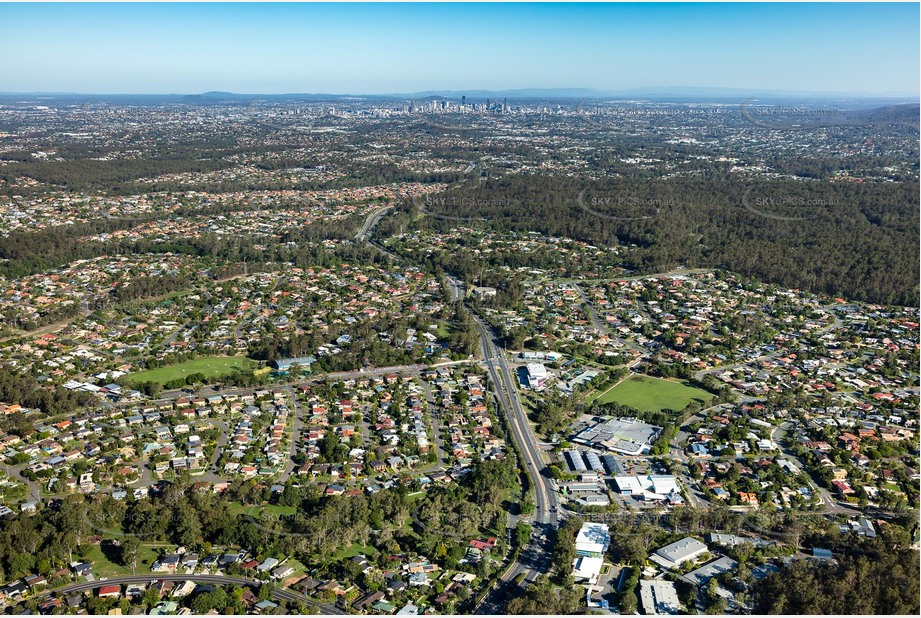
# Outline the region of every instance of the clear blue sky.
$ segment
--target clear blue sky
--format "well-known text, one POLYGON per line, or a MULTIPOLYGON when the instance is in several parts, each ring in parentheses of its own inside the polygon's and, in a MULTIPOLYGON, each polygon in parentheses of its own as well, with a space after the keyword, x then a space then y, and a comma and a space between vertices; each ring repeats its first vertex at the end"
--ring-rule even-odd
POLYGON ((609 90, 649 87, 726 87, 747 89, 915 94, 919 92, 919 4, 451 4, 271 4, 0 4, 0 92, 43 91, 97 93, 193 93, 216 90, 246 93, 382 93, 438 90, 582 87, 609 90))

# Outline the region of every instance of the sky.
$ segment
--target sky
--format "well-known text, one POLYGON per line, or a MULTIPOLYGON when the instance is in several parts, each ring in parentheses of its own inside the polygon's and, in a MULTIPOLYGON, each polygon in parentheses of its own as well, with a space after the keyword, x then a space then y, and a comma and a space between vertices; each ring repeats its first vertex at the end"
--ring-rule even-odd
POLYGON ((546 88, 589 88, 607 91, 643 88, 694 87, 912 95, 919 93, 919 7, 918 3, 714 4, 322 4, 82 4, 0 3, 0 92, 159 93, 198 93, 215 90, 258 94, 289 93, 378 94, 436 90, 546 88))

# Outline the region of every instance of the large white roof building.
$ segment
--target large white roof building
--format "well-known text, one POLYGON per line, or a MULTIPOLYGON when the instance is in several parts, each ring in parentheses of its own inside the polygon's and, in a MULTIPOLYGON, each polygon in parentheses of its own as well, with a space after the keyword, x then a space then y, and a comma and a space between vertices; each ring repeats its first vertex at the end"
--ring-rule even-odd
POLYGON ((606 551, 610 543, 610 538, 607 525, 598 523, 585 522, 577 535, 575 542, 576 554, 579 556, 602 557, 606 551))
POLYGON ((604 556, 610 543, 610 538, 607 524, 585 522, 579 532, 575 541, 576 557, 573 561, 573 577, 576 582, 587 584, 590 588, 597 584, 604 560, 604 556))
POLYGON ((643 612, 647 615, 663 615, 680 613, 680 602, 673 582, 662 580, 640 580, 640 601, 643 612))
POLYGON ((691 537, 684 538, 659 549, 650 556, 650 560, 667 568, 674 568, 687 561, 692 560, 708 552, 708 547, 702 542, 691 537))

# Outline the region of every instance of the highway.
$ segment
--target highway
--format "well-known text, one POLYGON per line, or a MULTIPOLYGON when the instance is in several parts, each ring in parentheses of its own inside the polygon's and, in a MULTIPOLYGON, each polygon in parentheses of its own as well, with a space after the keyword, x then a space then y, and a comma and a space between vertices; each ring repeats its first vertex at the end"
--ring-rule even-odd
POLYGON ((365 241, 369 240, 374 228, 380 220, 394 205, 389 205, 375 210, 367 217, 355 236, 355 240, 360 241, 365 241))
MULTIPOLYGON (((534 533, 529 543, 522 548, 516 560, 510 564, 497 583, 474 610, 478 614, 504 614, 507 600, 521 593, 528 584, 550 569, 550 556, 559 520, 559 498, 551 484, 549 471, 539 448, 539 442, 531 427, 517 394, 517 381, 497 343, 497 338, 491 327, 478 316, 474 316, 481 341, 481 350, 490 378, 490 386, 507 423, 512 439, 522 456, 524 467, 534 490, 535 512, 533 523, 534 533), (514 582, 521 574, 526 574, 519 583, 514 582)), ((446 283, 450 301, 463 303, 465 296, 464 283, 454 275, 446 274, 446 283)), ((384 212, 370 214, 355 239, 368 241, 371 232, 384 212)), ((372 241, 372 245, 392 257, 397 258, 372 241)))
MULTIPOLYGON (((523 588, 540 574, 548 572, 552 545, 559 519, 558 496, 551 485, 549 471, 539 448, 539 442, 531 427, 517 394, 517 380, 510 369, 502 351, 496 343, 497 338, 491 327, 478 316, 474 316, 481 342, 481 351, 489 373, 490 385, 507 422, 512 440, 519 450, 534 493, 536 507, 533 523, 535 533, 529 543, 521 551, 516 561, 509 566, 495 586, 475 610, 477 614, 503 614, 506 600, 522 592, 523 588), (522 573, 526 575, 517 585, 515 579, 522 573)), ((463 303, 464 293, 463 283, 456 277, 447 274, 446 278, 450 301, 463 303)))
MULTIPOLYGON (((169 581, 193 581, 197 583, 225 585, 234 584, 258 589, 263 582, 239 577, 220 575, 197 574, 193 575, 183 574, 169 574, 149 573, 151 574, 117 577, 73 584, 37 593, 36 599, 54 593, 60 596, 91 590, 107 585, 146 584, 152 581, 162 580, 169 581)), ((348 613, 334 605, 320 603, 308 598, 304 595, 287 589, 277 588, 273 595, 276 600, 299 603, 315 607, 322 615, 342 615, 348 613)))
POLYGON ((550 555, 558 521, 558 498, 550 483, 549 471, 537 446, 538 442, 518 398, 514 379, 501 350, 496 344, 494 332, 479 316, 475 317, 481 340, 481 347, 489 373, 491 386, 504 413, 513 441, 518 447, 534 491, 536 507, 533 526, 537 533, 521 551, 517 559, 506 571, 475 612, 488 615, 503 613, 505 602, 516 593, 516 588, 523 588, 539 574, 549 572, 550 555), (520 584, 516 584, 515 579, 522 573, 526 573, 520 584), (546 540, 540 541, 542 535, 546 540))

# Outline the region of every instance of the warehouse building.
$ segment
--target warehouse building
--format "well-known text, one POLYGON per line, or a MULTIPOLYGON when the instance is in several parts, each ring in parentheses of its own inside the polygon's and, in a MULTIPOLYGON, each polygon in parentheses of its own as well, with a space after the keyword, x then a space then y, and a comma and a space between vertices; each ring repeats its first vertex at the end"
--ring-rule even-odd
POLYGON ((673 582, 662 580, 640 580, 640 602, 644 615, 672 615, 681 613, 679 599, 673 582))
POLYGON ((675 568, 687 561, 693 560, 702 555, 708 552, 708 547, 702 542, 691 537, 687 537, 663 547, 654 552, 649 559, 666 568, 670 569, 675 568))
POLYGON ((599 422, 593 426, 582 431, 573 438, 574 442, 593 446, 597 448, 630 456, 636 456, 648 452, 652 444, 659 435, 662 428, 630 418, 617 418, 599 422))

